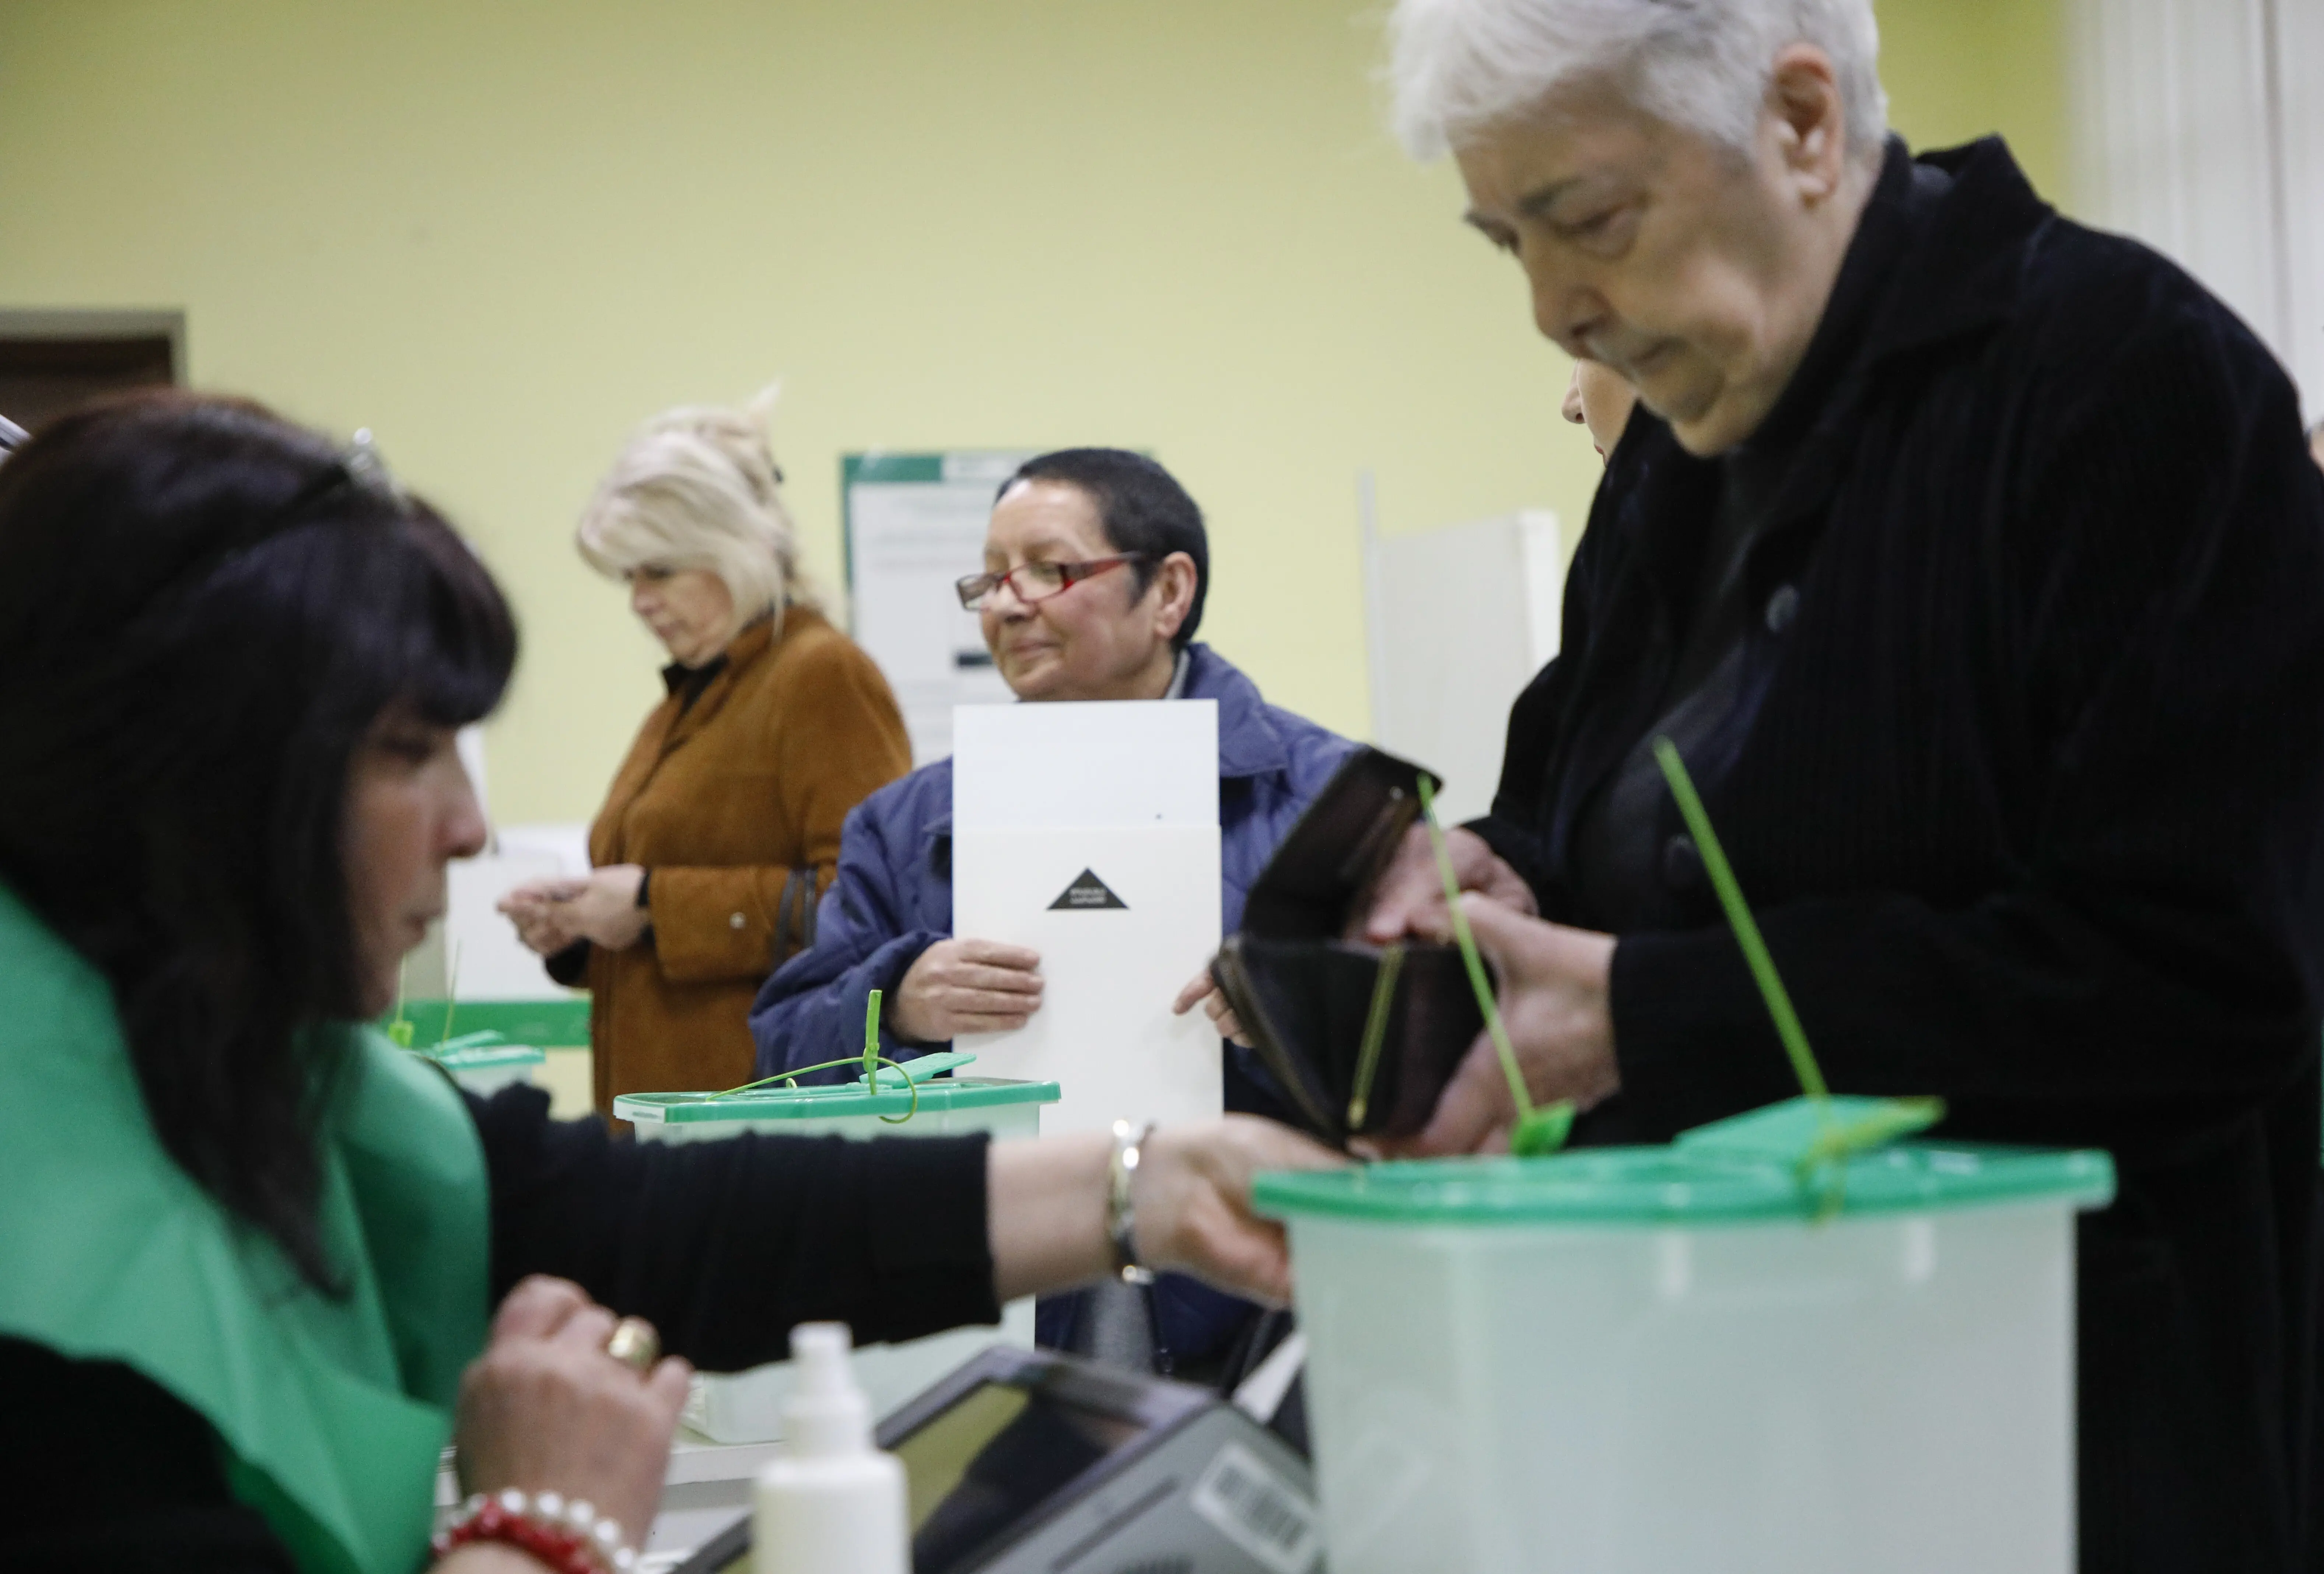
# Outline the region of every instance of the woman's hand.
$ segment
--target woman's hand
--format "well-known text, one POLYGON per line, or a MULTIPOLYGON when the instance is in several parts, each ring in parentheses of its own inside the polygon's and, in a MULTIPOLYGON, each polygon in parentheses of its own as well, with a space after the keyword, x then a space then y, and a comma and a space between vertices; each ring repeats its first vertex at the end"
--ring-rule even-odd
POLYGON ((1284 1226, 1251 1212, 1251 1181, 1261 1171, 1345 1167, 1347 1158, 1285 1127, 1255 1117, 1229 1115, 1212 1124, 1157 1129, 1142 1148, 1133 1194, 1135 1234, 1141 1260, 1149 1266, 1186 1272, 1232 1293, 1274 1306, 1289 1304, 1293 1285, 1284 1226))
MULTIPOLYGON (((1443 880, 1425 824, 1416 824, 1408 830, 1392 861, 1377 881, 1362 935, 1374 944, 1385 945, 1411 935, 1441 934, 1450 926, 1443 880)), ((1459 889, 1479 892, 1517 913, 1532 916, 1538 909, 1526 882, 1476 833, 1458 827, 1444 833, 1459 889)))
MULTIPOLYGON (((1250 1179, 1261 1170, 1339 1167, 1349 1161, 1286 1128, 1256 1118, 1231 1114, 1216 1120, 1157 1131, 1143 1146, 1131 1199, 1139 1257, 1148 1267, 1185 1271, 1240 1296, 1277 1304, 1288 1302, 1292 1283, 1283 1228, 1250 1210, 1250 1179)), ((1111 1137, 1087 1135, 993 1144, 988 1161, 988 1222, 999 1299, 1072 1288, 1106 1276, 1114 1266, 1107 1220, 1111 1137)))
POLYGON ((584 938, 567 925, 567 910, 554 898, 557 893, 568 888, 575 882, 557 879, 530 881, 511 889, 496 906, 497 911, 510 918, 522 944, 540 956, 553 956, 584 938))
POLYGON ((1222 991, 1219 990, 1209 970, 1205 968, 1185 985, 1175 999, 1171 1008, 1174 1015, 1184 1016, 1199 1003, 1222 1037, 1247 1048, 1250 1043, 1243 1027, 1222 991))
POLYGON ((539 881, 516 888, 499 907, 515 921, 529 948, 549 955, 579 939, 616 952, 638 943, 648 929, 650 913, 637 902, 645 870, 638 864, 616 864, 595 869, 586 877, 539 881), (536 943, 527 929, 529 909, 543 943, 536 943))
MULTIPOLYGON (((1529 1091, 1537 1104, 1570 1100, 1584 1110, 1619 1090, 1609 1003, 1610 963, 1616 943, 1613 936, 1548 923, 1473 894, 1463 897, 1462 908, 1475 939, 1499 977, 1499 1008, 1529 1091)), ((1427 1127, 1405 1143, 1376 1145, 1401 1155, 1443 1155, 1504 1149, 1516 1118, 1507 1078, 1489 1034, 1481 1032, 1446 1086, 1427 1127)), ((1431 939, 1451 939, 1449 913, 1431 939)))
POLYGON ((1026 947, 975 939, 954 938, 933 943, 915 960, 885 1008, 888 1026, 899 1038, 922 1045, 946 1042, 963 1034, 1005 1031, 1021 1027, 1041 1003, 1043 987, 1038 953, 1026 947))
POLYGON ((604 1346, 617 1320, 569 1282, 534 1275, 509 1293, 494 1319, 488 1348, 463 1376, 455 1431, 459 1472, 466 1491, 490 1494, 510 1487, 586 1500, 623 1525, 632 1547, 641 1546, 661 1496, 675 1426, 687 1395, 691 1367, 678 1358, 664 1358, 645 1376, 607 1354, 604 1346))

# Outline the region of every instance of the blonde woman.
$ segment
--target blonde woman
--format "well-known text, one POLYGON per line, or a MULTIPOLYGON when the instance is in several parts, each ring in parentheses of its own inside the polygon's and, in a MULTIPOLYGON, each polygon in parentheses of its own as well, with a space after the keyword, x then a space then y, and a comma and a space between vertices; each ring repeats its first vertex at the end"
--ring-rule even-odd
POLYGON ((501 906, 556 978, 591 989, 595 1099, 602 1114, 622 1092, 724 1088, 750 1080, 754 1056, 745 1017, 760 981, 811 938, 816 898, 832 878, 844 818, 860 800, 910 767, 906 733, 889 686, 871 659, 825 619, 800 582, 795 535, 767 438, 765 395, 746 411, 686 408, 659 416, 630 442, 588 505, 576 534, 580 555, 599 572, 629 584, 632 608, 669 653, 667 697, 648 716, 590 832, 591 875, 520 887, 501 906))

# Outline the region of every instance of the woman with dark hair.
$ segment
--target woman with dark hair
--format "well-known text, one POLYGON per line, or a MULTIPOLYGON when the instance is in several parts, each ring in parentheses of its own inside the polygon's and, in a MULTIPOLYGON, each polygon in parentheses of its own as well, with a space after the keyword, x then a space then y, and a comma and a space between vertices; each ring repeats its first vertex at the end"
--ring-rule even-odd
POLYGON ((514 662, 516 633, 492 578, 436 512, 398 490, 364 442, 344 453, 248 403, 161 392, 60 419, 0 469, 0 1151, 8 1155, 9 1205, 0 1214, 0 1437, 23 1513, 0 1528, 0 1565, 404 1570, 423 1560, 438 1450, 452 1435, 473 1500, 443 1554, 443 1568, 626 1566, 651 1516, 687 1367, 654 1358, 654 1324, 677 1355, 719 1367, 779 1358, 794 1322, 835 1317, 876 1340, 996 1318, 999 1300, 1090 1280, 1139 1254, 1278 1297, 1288 1283, 1279 1235, 1244 1209, 1252 1168, 1329 1161, 1288 1134, 1247 1120, 1156 1136, 1137 1156, 1099 1139, 988 1146, 980 1139, 878 1144, 751 1139, 696 1148, 616 1144, 596 1122, 552 1123, 538 1090, 465 1100, 431 1069, 359 1025, 390 1004, 399 960, 442 907, 445 860, 477 851, 484 828, 451 740, 495 704, 514 662), (1135 1163, 1134 1209, 1110 1210, 1108 1178, 1135 1163))

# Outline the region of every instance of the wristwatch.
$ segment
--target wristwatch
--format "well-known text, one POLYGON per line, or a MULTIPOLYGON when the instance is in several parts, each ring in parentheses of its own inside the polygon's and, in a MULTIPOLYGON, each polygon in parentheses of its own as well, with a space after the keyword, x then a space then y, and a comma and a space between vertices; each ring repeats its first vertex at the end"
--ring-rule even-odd
POLYGON ((1134 1285, 1152 1284, 1156 1275, 1141 1263, 1136 1246, 1134 1184, 1144 1148, 1156 1128, 1153 1122, 1136 1131, 1127 1120, 1116 1120, 1112 1127, 1113 1146, 1109 1165, 1107 1232, 1111 1246, 1115 1271, 1124 1283, 1134 1285))

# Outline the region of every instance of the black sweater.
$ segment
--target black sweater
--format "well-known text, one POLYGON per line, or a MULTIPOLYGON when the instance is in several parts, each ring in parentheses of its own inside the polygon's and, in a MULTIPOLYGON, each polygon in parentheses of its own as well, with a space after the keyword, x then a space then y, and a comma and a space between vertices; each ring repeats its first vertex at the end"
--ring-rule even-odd
MULTIPOLYGON (((512 1087, 487 1101, 469 1100, 490 1169, 493 1300, 530 1273, 569 1278, 611 1309, 652 1321, 669 1350, 714 1371, 784 1358, 788 1329, 805 1320, 844 1320, 863 1343, 998 1320, 986 1224, 985 1143, 982 1137, 881 1141, 745 1137, 670 1146, 610 1139, 599 1121, 552 1122, 540 1090, 512 1087)), ((290 1571, 290 1559, 261 1516, 231 1497, 217 1440, 199 1414, 125 1365, 69 1360, 41 1345, 0 1337, 0 1449, 15 1511, 0 1517, 0 1569, 290 1571)))
MULTIPOLYGON (((2086 1570, 2281 1570, 2301 1566, 2309 1535, 2324 889, 2324 478, 2306 454, 2292 387, 2267 351, 2216 299, 2151 251, 2068 223, 2037 200, 1997 142, 1910 161, 1892 146, 1868 235, 1907 231, 1868 319, 1785 474, 1744 568, 1760 618, 1744 636, 1732 706, 1687 750, 1688 762, 1832 1087, 1849 1092, 1945 1096, 1952 1136, 2107 1148, 2118 1164, 2119 1200, 2080 1231, 2080 1559, 2086 1570)), ((1489 839, 1529 876, 1546 916, 1618 933, 1610 1002, 1622 1091, 1578 1128, 1585 1139, 1652 1138, 1797 1092, 1772 1027, 1666 791, 1659 796, 1660 879, 1632 923, 1613 924, 1573 878, 1582 813, 1657 714, 1719 494, 1720 465, 1686 456, 1664 423, 1641 410, 1614 451, 1571 575, 1561 656, 1517 702, 1489 839)))

